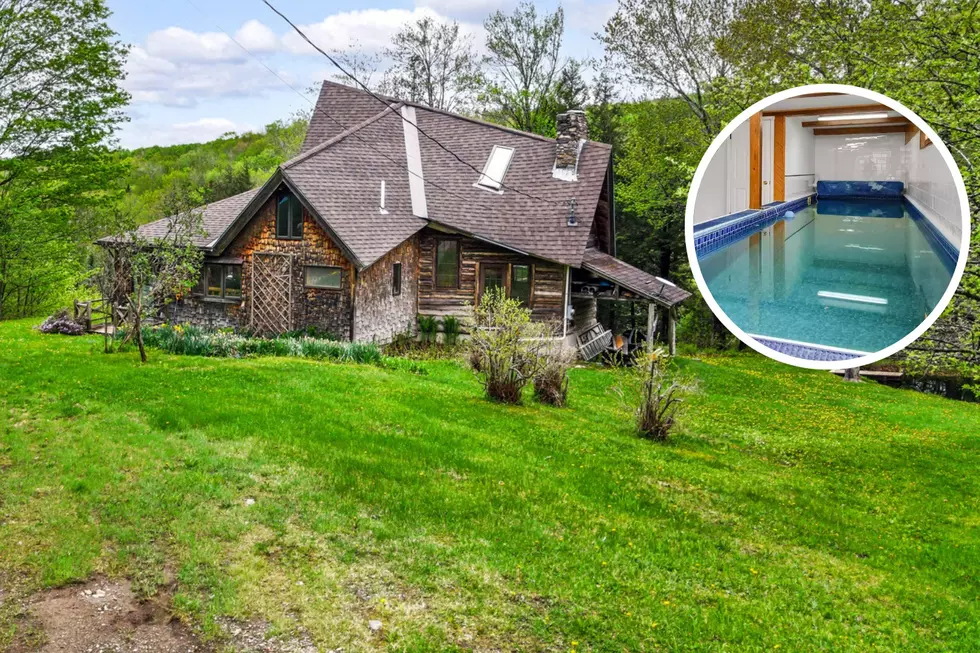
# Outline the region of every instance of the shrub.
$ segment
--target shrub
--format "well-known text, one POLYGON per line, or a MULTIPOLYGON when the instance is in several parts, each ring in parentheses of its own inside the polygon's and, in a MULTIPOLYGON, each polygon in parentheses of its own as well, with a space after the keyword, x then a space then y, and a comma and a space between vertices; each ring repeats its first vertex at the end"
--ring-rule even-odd
POLYGON ((534 395, 537 401, 559 407, 563 407, 567 404, 568 382, 568 371, 575 360, 575 352, 562 344, 543 350, 539 369, 533 380, 534 395))
POLYGON ((524 387, 535 377, 543 360, 542 351, 553 344, 552 331, 549 325, 532 322, 530 310, 523 308, 519 301, 507 298, 501 288, 488 290, 474 313, 474 327, 471 332, 469 359, 489 398, 506 403, 520 403, 524 387))
POLYGON ((144 329, 144 343, 174 354, 237 358, 251 356, 299 357, 320 360, 361 363, 379 363, 382 358, 380 350, 374 344, 352 343, 294 335, 269 338, 248 337, 227 331, 205 331, 195 327, 181 325, 169 326, 165 325, 144 329))
POLYGON ((438 325, 437 319, 433 316, 429 316, 419 315, 417 318, 419 328, 420 340, 423 343, 430 343, 435 342, 438 325))
POLYGON ((640 437, 662 441, 666 440, 675 421, 685 396, 694 391, 694 386, 678 374, 665 350, 659 348, 651 352, 645 352, 638 355, 635 365, 628 374, 631 383, 639 396, 639 405, 635 408, 636 426, 640 437))
POLYGON ((442 321, 444 337, 444 343, 449 346, 455 346, 460 332, 460 323, 459 319, 453 316, 445 316, 442 321))
POLYGON ((42 333, 50 334, 56 333, 73 336, 83 335, 86 332, 84 326, 76 322, 71 318, 66 310, 62 310, 47 318, 38 328, 42 333))
POLYGON ((283 333, 280 337, 285 338, 311 338, 325 340, 339 341, 340 339, 330 331, 313 325, 283 333))

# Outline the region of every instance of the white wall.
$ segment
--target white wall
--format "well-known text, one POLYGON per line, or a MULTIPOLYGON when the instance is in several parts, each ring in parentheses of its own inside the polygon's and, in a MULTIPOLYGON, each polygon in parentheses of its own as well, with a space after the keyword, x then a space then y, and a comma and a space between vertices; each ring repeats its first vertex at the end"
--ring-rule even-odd
POLYGON ((785 198, 789 200, 806 195, 814 191, 815 159, 814 149, 815 143, 815 138, 811 129, 802 127, 802 122, 811 118, 788 116, 785 121, 786 127, 785 135, 786 139, 785 148, 785 198))
POLYGON ((906 195, 911 197, 937 228, 958 248, 962 232, 962 223, 961 210, 952 174, 937 148, 932 144, 920 150, 918 134, 903 146, 908 174, 906 181, 906 195))
POLYGON ((905 168, 904 133, 867 136, 848 135, 815 136, 815 172, 818 180, 874 181, 906 181, 905 168))
POLYGON ((735 129, 729 140, 728 173, 728 194, 727 213, 733 213, 749 208, 749 185, 750 172, 749 168, 750 146, 750 137, 749 120, 746 120, 735 129))
POLYGON ((715 154, 708 165, 702 178, 695 201, 695 224, 699 224, 727 214, 727 197, 728 193, 727 168, 728 141, 726 140, 715 154))

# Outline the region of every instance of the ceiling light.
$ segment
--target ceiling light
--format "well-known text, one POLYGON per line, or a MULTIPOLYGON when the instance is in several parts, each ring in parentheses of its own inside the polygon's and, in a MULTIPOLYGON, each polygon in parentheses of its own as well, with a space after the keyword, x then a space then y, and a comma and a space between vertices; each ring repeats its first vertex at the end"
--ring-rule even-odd
POLYGON ((887 113, 882 112, 878 113, 869 113, 843 114, 820 116, 816 119, 819 121, 856 120, 884 119, 888 117, 887 113))

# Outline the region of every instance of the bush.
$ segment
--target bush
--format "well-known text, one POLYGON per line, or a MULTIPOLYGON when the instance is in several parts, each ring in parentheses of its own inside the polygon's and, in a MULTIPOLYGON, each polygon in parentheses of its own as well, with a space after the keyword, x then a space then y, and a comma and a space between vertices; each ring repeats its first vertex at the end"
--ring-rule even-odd
POLYGON ((419 329, 420 339, 421 343, 431 343, 435 342, 438 328, 438 324, 437 319, 433 316, 418 315, 417 320, 419 329))
POLYGON ((180 325, 145 328, 143 334, 145 343, 173 354, 239 358, 253 356, 297 357, 318 360, 361 363, 380 363, 382 358, 380 350, 375 344, 343 342, 295 335, 272 338, 248 337, 225 330, 219 331, 205 331, 196 327, 180 325))
POLYGON ((61 310, 46 319, 38 328, 42 333, 50 334, 55 333, 66 335, 75 336, 84 335, 85 329, 83 325, 77 323, 71 318, 66 310, 61 310))
POLYGON ((279 337, 292 339, 301 338, 312 338, 322 340, 326 340, 339 341, 340 339, 331 331, 312 325, 303 328, 290 331, 284 333, 279 337))
POLYGON ((639 404, 635 410, 637 431, 641 437, 662 441, 666 440, 674 424, 684 398, 694 390, 694 385, 680 377, 664 349, 659 348, 651 352, 645 352, 638 355, 636 363, 629 373, 629 379, 639 397, 639 404))
POLYGON ((559 344, 542 352, 542 358, 538 372, 534 377, 533 384, 535 398, 540 402, 563 408, 567 404, 568 382, 568 371, 575 360, 575 351, 559 344))
POLYGON ((537 375, 543 360, 543 350, 555 344, 552 337, 553 331, 549 325, 532 322, 530 310, 525 308, 516 300, 506 298, 502 289, 497 288, 486 292, 481 303, 475 311, 474 327, 471 333, 469 359, 483 386, 488 397, 494 400, 514 404, 520 403, 524 387, 537 375))
POLYGON ((460 332, 460 323, 459 319, 453 316, 445 316, 442 322, 443 326, 444 342, 447 346, 455 346, 460 332))

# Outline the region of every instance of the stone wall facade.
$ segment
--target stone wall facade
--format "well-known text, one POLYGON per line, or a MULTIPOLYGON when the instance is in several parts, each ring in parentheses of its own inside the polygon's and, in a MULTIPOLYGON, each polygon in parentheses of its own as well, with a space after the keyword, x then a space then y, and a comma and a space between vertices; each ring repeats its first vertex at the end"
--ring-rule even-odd
POLYGON ((399 334, 416 332, 418 285, 418 237, 414 236, 359 273, 356 284, 355 295, 354 339, 361 342, 389 343, 399 334), (401 263, 401 292, 397 296, 393 294, 393 268, 396 263, 401 263))
POLYGON ((289 319, 281 330, 315 327, 342 340, 349 340, 352 334, 355 273, 353 265, 314 217, 304 210, 303 237, 295 240, 279 239, 276 235, 276 198, 274 194, 257 212, 255 216, 222 254, 222 260, 240 259, 242 263, 242 302, 219 301, 197 295, 181 300, 175 308, 177 321, 193 323, 202 326, 225 326, 248 328, 251 324, 252 302, 256 296, 256 290, 253 286, 253 253, 273 253, 290 255, 291 271, 289 319), (307 288, 305 281, 305 266, 333 266, 341 269, 342 279, 340 289, 307 288))

